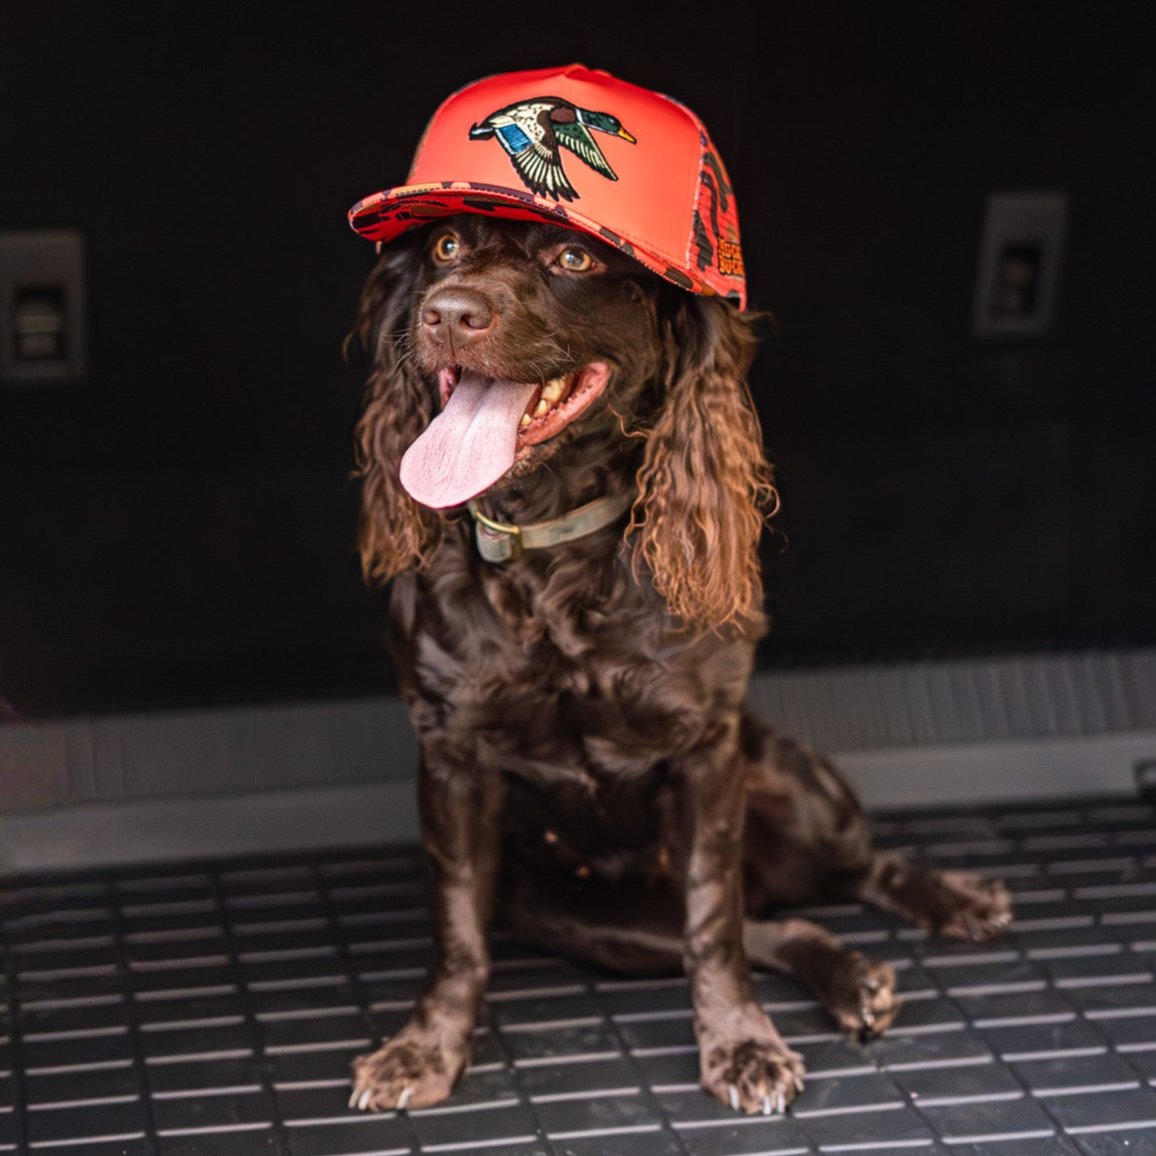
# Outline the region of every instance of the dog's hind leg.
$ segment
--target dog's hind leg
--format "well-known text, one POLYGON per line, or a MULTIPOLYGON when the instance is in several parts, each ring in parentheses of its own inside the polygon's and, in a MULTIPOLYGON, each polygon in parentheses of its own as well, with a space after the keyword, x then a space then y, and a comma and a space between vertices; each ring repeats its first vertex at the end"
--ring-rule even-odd
POLYGON ((874 854, 869 870, 856 889, 856 897, 880 909, 894 912, 917 926, 944 937, 984 942, 1007 928, 1012 920, 1012 907, 1009 892, 1003 884, 975 873, 935 870, 916 863, 899 853, 879 851, 874 854))
MULTIPOLYGON (((518 938, 555 953, 589 962, 619 973, 634 975, 677 975, 683 971, 683 907, 673 887, 641 881, 605 883, 521 870, 509 872, 503 882, 505 926, 518 938)), ((899 1010, 894 973, 887 963, 874 962, 842 945, 836 937, 815 924, 798 918, 780 921, 745 918, 743 925, 743 948, 752 966, 789 974, 811 990, 819 1002, 843 1029, 863 1037, 885 1031, 899 1010)))
POLYGON ((503 862, 501 923, 518 939, 560 955, 590 963, 620 974, 641 976, 674 975, 682 972, 682 906, 673 888, 640 880, 619 880, 612 883, 541 869, 538 865, 523 864, 511 853, 503 862))
POLYGON ((1003 884, 974 873, 939 870, 919 863, 898 852, 877 850, 872 843, 870 823, 855 795, 832 764, 821 755, 777 734, 750 715, 744 718, 743 741, 749 767, 745 851, 747 910, 752 915, 770 905, 826 900, 856 900, 893 913, 936 934, 980 942, 1005 930, 1012 918, 1010 896, 1003 884))
POLYGON ((758 920, 747 918, 744 922, 744 947, 752 965, 790 974, 810 988, 818 1001, 844 1030, 864 1038, 881 1033, 891 1025, 900 1008, 894 971, 887 962, 870 960, 860 952, 848 949, 835 936, 812 922, 800 919, 758 920))

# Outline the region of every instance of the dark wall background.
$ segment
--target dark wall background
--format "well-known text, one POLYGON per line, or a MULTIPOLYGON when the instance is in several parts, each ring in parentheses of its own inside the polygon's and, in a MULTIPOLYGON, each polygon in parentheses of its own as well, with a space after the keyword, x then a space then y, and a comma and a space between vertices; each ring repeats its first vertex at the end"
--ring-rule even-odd
POLYGON ((372 252, 344 223, 350 203, 402 178, 425 120, 450 90, 487 72, 581 61, 683 98, 709 125, 737 187, 753 305, 775 312, 781 329, 759 357, 754 383, 785 503, 781 538, 766 541, 776 627, 759 656, 765 666, 1148 643, 1156 640, 1156 479, 1153 311, 1156 301, 1154 25, 1147 4, 1104 3, 815 4, 500 6, 371 3, 99 4, 6 0, 0 3, 0 229, 79 227, 87 240, 90 374, 78 384, 0 389, 0 693, 23 715, 372 692, 394 686, 380 641, 384 597, 362 589, 354 556, 350 437, 361 381, 340 350, 372 252), (1055 325, 1045 338, 977 343, 969 329, 985 195, 1003 189, 1065 189, 1071 214, 1055 325))

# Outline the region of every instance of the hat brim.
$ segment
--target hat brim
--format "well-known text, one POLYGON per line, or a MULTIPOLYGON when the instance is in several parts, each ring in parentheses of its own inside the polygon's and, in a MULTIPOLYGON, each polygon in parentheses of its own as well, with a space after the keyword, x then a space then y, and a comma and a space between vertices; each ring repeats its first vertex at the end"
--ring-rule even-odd
MULTIPOLYGON (((506 219, 539 220, 585 233, 618 249, 661 277, 692 293, 713 296, 720 295, 717 289, 677 267, 672 258, 597 224, 567 204, 559 203, 516 189, 470 183, 445 183, 393 187, 372 195, 356 203, 348 212, 350 225, 360 235, 372 241, 386 243, 411 230, 452 215, 471 213, 506 219)), ((737 290, 725 294, 726 298, 744 307, 744 295, 737 290)))

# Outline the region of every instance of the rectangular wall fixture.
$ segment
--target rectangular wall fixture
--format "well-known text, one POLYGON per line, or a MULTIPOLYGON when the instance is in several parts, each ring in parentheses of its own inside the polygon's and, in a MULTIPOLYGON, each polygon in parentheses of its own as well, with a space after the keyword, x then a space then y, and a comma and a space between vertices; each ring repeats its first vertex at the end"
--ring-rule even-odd
POLYGON ((1061 192, 999 192, 988 195, 974 300, 973 330, 976 337, 989 338, 1040 335, 1048 329, 1053 313, 1067 217, 1066 196, 1061 192))
POLYGON ((77 230, 31 230, 0 233, 0 382, 54 382, 80 379, 85 375, 85 321, 83 237, 77 230))

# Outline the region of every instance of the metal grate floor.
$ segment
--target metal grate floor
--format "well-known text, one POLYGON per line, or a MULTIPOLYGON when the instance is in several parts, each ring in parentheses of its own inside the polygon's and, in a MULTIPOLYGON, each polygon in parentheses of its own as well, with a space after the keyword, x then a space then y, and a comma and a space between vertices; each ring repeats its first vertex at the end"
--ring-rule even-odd
POLYGON ((361 1115, 347 1109, 349 1060, 401 1026, 424 971, 427 923, 420 863, 413 848, 351 854, 8 880, 2 887, 5 1016, 0 1044, 0 1151, 85 1156, 380 1156, 387 1153, 484 1152, 510 1156, 779 1156, 793 1153, 917 1151, 942 1156, 1154 1156, 1156 1148, 1156 807, 1133 800, 1104 799, 1061 806, 880 814, 880 843, 913 848, 942 865, 975 867, 1005 879, 1017 894, 1017 920, 1009 935, 980 947, 930 940, 890 917, 853 906, 810 910, 820 922, 898 969, 905 1005, 888 1036, 864 1046, 844 1038, 797 984, 781 976, 760 976, 760 994, 782 1032, 809 1063, 807 1086, 786 1118, 739 1117, 701 1093, 684 981, 626 982, 524 949, 497 935, 495 977, 472 1069, 446 1105, 406 1114, 361 1115))

